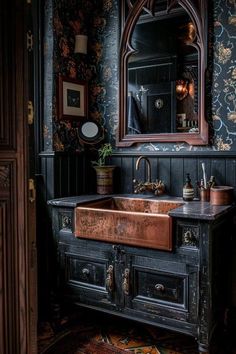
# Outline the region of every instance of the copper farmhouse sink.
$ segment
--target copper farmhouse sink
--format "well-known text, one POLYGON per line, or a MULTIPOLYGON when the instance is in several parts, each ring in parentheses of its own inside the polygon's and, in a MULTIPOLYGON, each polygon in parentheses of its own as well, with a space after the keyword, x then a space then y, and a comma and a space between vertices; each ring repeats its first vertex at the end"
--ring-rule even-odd
POLYGON ((172 251, 172 219, 168 214, 169 211, 182 205, 182 203, 166 200, 156 200, 127 197, 111 197, 107 199, 94 202, 90 202, 77 207, 75 214, 75 234, 77 237, 121 243, 131 245, 172 251))

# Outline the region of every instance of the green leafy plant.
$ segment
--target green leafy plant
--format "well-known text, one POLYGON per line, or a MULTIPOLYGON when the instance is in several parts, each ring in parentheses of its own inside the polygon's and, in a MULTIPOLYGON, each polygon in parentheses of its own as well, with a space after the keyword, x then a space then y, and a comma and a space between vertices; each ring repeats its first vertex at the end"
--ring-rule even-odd
POLYGON ((98 160, 96 161, 92 161, 92 164, 98 166, 104 166, 108 157, 112 155, 113 149, 111 144, 109 143, 104 143, 98 150, 98 160))

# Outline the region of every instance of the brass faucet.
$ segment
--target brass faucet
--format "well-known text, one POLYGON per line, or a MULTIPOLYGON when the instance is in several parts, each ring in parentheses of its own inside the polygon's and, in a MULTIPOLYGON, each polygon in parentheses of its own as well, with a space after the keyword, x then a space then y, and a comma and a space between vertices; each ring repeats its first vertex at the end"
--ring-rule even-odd
POLYGON ((140 169, 139 168, 140 162, 142 159, 146 161, 147 163, 147 182, 149 182, 150 184, 151 180, 151 166, 150 162, 148 158, 144 156, 141 156, 137 159, 136 164, 136 170, 140 169))
POLYGON ((145 182, 141 181, 137 181, 136 179, 133 180, 134 186, 134 192, 135 194, 140 193, 147 191, 153 192, 156 195, 160 195, 164 193, 165 187, 162 181, 160 180, 156 180, 156 182, 151 182, 151 166, 150 162, 148 158, 144 156, 141 156, 137 159, 136 164, 136 170, 140 169, 139 168, 140 162, 142 159, 146 161, 147 165, 147 181, 145 182))

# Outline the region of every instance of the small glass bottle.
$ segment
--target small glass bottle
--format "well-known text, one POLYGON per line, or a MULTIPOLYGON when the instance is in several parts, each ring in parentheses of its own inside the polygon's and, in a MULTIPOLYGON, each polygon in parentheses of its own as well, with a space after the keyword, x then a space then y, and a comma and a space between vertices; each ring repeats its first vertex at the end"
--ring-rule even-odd
POLYGON ((191 181, 189 173, 186 174, 186 179, 185 183, 183 187, 183 200, 186 201, 192 201, 194 198, 194 189, 191 183, 191 181))

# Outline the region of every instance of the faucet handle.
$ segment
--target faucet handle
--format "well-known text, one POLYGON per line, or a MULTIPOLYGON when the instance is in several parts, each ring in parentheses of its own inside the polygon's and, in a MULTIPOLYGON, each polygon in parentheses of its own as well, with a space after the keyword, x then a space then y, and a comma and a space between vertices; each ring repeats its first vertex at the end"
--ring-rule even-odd
POLYGON ((134 193, 137 194, 145 191, 145 187, 143 182, 141 181, 139 181, 135 179, 133 179, 134 189, 134 193))
POLYGON ((165 190, 165 186, 163 182, 161 180, 157 180, 155 184, 155 188, 154 186, 155 191, 154 194, 156 195, 160 195, 164 194, 165 190))

